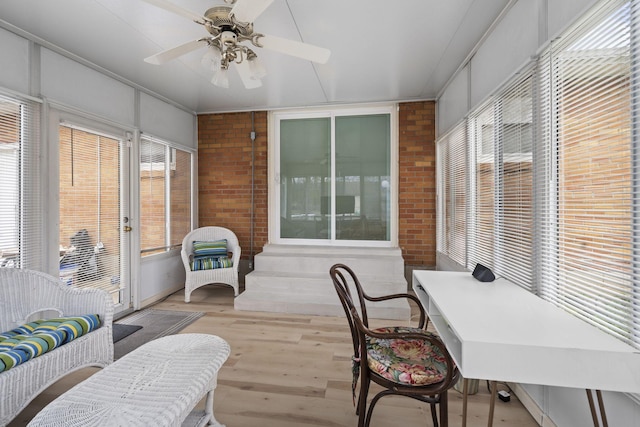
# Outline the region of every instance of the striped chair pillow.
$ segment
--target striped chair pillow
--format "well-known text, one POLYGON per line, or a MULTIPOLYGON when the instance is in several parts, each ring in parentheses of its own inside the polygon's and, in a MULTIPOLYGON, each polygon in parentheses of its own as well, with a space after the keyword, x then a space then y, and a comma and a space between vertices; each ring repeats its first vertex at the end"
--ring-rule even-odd
POLYGON ((193 241, 193 253, 194 257, 219 257, 228 255, 227 250, 227 239, 220 239, 222 240, 208 241, 193 241))

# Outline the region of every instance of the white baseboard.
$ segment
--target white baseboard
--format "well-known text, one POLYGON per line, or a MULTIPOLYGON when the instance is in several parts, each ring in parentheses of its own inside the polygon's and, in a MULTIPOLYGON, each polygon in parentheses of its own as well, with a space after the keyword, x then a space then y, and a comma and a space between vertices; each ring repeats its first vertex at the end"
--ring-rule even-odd
POLYGON ((145 308, 159 301, 180 290, 180 289, 184 289, 184 285, 179 285, 175 287, 166 290, 161 293, 155 295, 142 301, 139 309, 145 308))
POLYGON ((526 391, 520 384, 514 383, 509 383, 509 386, 514 393, 518 398, 525 408, 532 416, 537 423, 542 427, 557 427, 555 423, 543 411, 534 400, 526 391))

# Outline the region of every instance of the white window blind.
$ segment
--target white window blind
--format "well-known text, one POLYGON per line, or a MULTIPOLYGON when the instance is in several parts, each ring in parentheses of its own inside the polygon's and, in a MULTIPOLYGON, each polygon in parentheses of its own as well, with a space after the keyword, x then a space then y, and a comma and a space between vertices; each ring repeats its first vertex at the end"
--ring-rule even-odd
POLYGON ((121 139, 113 135, 107 135, 90 129, 78 127, 70 123, 64 123, 59 126, 59 214, 60 278, 65 284, 76 287, 101 288, 113 294, 119 295, 121 283, 121 162, 121 139))
POLYGON ((478 263, 488 266, 498 275, 528 289, 532 289, 533 205, 533 160, 532 156, 533 134, 533 76, 530 70, 523 73, 510 85, 501 91, 469 118, 469 133, 474 153, 471 172, 470 211, 470 244, 469 268, 473 268, 478 263))
POLYGON ((447 255, 453 260, 463 265, 466 263, 467 202, 466 197, 467 179, 466 124, 462 123, 438 141, 437 145, 439 194, 438 237, 438 250, 447 255))
POLYGON ((172 147, 167 143, 144 136, 141 140, 140 158, 141 250, 143 256, 164 252, 180 245, 185 235, 191 230, 192 220, 191 204, 192 182, 192 153, 172 147))
POLYGON ((533 172, 532 153, 533 131, 533 76, 528 72, 497 97, 494 110, 496 125, 496 144, 498 155, 500 191, 498 198, 499 238, 499 256, 494 267, 497 273, 517 284, 528 289, 532 288, 533 209, 533 172))
POLYGON ((549 160, 543 164, 548 186, 540 189, 540 195, 548 201, 541 223, 540 292, 542 296, 587 321, 628 342, 634 341, 633 311, 638 302, 632 279, 632 185, 630 69, 630 6, 628 2, 610 1, 601 3, 554 42, 540 60, 542 101, 541 109, 544 146, 549 160))
POLYGON ((440 253, 448 255, 448 248, 447 223, 450 219, 449 210, 445 200, 445 196, 448 183, 448 171, 450 167, 450 160, 448 154, 448 144, 445 137, 436 141, 436 176, 437 180, 436 191, 436 210, 437 214, 436 219, 436 250, 440 253))
POLYGON ((494 240, 495 236, 496 210, 495 196, 497 191, 495 185, 496 176, 495 161, 495 151, 494 114, 492 101, 470 116, 468 120, 470 144, 470 148, 472 155, 470 162, 470 187, 469 196, 470 212, 468 262, 471 269, 477 262, 493 269, 495 264, 494 240))
POLYGON ((39 110, 37 104, 7 97, 0 97, 0 266, 5 267, 28 268, 42 270, 44 257, 41 237, 43 233, 41 198, 40 192, 39 137, 39 110))

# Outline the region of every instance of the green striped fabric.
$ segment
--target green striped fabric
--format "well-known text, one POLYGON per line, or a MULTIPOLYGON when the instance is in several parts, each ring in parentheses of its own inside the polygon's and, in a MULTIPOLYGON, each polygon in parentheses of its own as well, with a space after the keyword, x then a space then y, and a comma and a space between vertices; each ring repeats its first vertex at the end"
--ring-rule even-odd
POLYGON ((193 254, 195 258, 202 257, 225 257, 228 255, 227 250, 227 239, 220 239, 222 240, 208 241, 193 241, 193 254))
POLYGON ((191 261, 190 265, 192 271, 204 270, 220 268, 227 268, 232 266, 233 264, 232 260, 225 256, 226 257, 201 257, 195 258, 191 261))
POLYGON ((70 317, 39 320, 22 325, 12 330, 0 334, 0 373, 52 350, 96 329, 100 326, 100 317, 96 314, 70 317))

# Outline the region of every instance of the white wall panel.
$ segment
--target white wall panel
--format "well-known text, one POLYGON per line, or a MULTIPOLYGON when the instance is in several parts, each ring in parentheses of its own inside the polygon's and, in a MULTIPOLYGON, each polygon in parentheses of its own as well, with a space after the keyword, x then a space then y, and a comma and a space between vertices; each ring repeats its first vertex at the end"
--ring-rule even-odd
POLYGON ((142 258, 140 275, 142 281, 139 293, 139 301, 145 306, 151 303, 156 302, 163 297, 179 289, 184 287, 185 277, 185 271, 179 251, 175 250, 170 254, 142 258))
POLYGON ((29 94, 29 41, 8 31, 0 28, 0 50, 2 57, 2 64, 0 67, 0 86, 25 94, 29 94))
POLYGON ((469 67, 467 64, 451 81, 437 102, 437 136, 443 135, 456 124, 459 120, 465 116, 468 110, 469 102, 469 81, 468 79, 469 67))
POLYGON ((551 39, 555 38, 563 30, 573 21, 590 7, 594 5, 599 0, 573 0, 569 1, 565 0, 548 0, 548 15, 547 19, 548 35, 551 39))
POLYGON ((471 60, 471 107, 476 106, 494 91, 500 85, 531 58, 536 52, 538 48, 538 26, 539 6, 537 1, 520 0, 509 10, 507 14, 487 38, 471 60))
POLYGON ((42 94, 49 99, 108 119, 120 124, 134 126, 135 92, 133 88, 99 72, 47 49, 41 48, 41 73, 42 77, 41 86, 42 94))
POLYGON ((140 128, 142 132, 173 142, 176 142, 192 148, 197 148, 197 142, 195 133, 196 125, 196 116, 158 99, 141 92, 140 101, 140 128))

